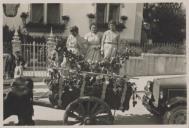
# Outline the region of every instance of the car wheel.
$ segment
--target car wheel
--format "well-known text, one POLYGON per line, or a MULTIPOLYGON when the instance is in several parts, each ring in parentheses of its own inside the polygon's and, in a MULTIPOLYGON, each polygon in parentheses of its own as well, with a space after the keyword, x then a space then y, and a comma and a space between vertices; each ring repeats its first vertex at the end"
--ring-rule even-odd
POLYGON ((175 107, 170 110, 166 112, 165 113, 163 119, 163 123, 166 124, 186 124, 186 106, 179 106, 175 107))

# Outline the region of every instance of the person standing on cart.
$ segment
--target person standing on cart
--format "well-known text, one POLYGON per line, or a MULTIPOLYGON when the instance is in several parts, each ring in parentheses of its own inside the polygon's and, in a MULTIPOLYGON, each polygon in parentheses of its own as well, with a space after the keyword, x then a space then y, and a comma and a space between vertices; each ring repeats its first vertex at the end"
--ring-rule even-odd
POLYGON ((92 63, 95 62, 99 62, 102 58, 100 51, 101 37, 97 31, 97 27, 95 23, 92 23, 90 26, 90 32, 86 34, 84 38, 87 40, 87 53, 85 57, 85 60, 92 63))
MULTIPOLYGON (((86 40, 79 35, 79 28, 76 26, 72 26, 74 27, 71 27, 70 31, 70 35, 68 37, 66 44, 67 50, 72 52, 73 54, 78 55, 83 55, 81 56, 85 55, 85 48, 86 40)), ((67 61, 67 59, 65 56, 61 65, 63 67, 69 67, 69 65, 67 61)))
POLYGON ((110 21, 108 25, 109 26, 109 30, 105 31, 102 38, 101 45, 101 54, 103 54, 104 58, 109 58, 114 57, 116 56, 119 44, 120 35, 119 34, 116 30, 116 22, 114 21, 110 21))

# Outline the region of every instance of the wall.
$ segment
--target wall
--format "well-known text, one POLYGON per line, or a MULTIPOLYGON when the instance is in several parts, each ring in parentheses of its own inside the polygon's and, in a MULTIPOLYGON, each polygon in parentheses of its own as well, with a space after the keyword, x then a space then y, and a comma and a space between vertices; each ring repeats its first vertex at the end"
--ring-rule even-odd
POLYGON ((140 57, 130 57, 128 61, 123 66, 122 71, 121 69, 121 74, 127 74, 133 76, 141 76, 160 75, 170 75, 185 74, 186 72, 186 56, 184 55, 178 55, 160 54, 142 54, 142 56, 140 57))
POLYGON ((124 4, 122 8, 121 6, 120 14, 121 16, 124 15, 128 17, 128 20, 126 22, 126 26, 127 28, 123 30, 123 31, 120 36, 121 38, 126 39, 134 39, 134 33, 135 21, 134 23, 136 16, 135 18, 136 8, 136 4, 132 3, 127 3, 129 4, 124 4))
POLYGON ((121 38, 124 39, 131 40, 135 40, 135 42, 140 42, 141 36, 141 31, 143 16, 143 4, 141 3, 136 3, 138 4, 132 3, 126 3, 128 4, 123 4, 123 6, 121 6, 121 14, 120 14, 121 16, 124 15, 128 17, 128 20, 126 22, 126 29, 124 29, 124 30, 121 34, 121 38))
POLYGON ((135 18, 136 16, 135 22, 134 35, 134 39, 138 42, 140 42, 141 38, 142 25, 143 17, 143 5, 144 4, 140 3, 136 5, 136 13, 135 18))
POLYGON ((79 31, 81 36, 84 36, 88 31, 89 33, 89 21, 87 15, 89 13, 95 13, 94 10, 94 6, 90 3, 81 4, 75 3, 77 4, 70 4, 67 3, 63 4, 63 15, 68 15, 70 18, 70 20, 68 28, 71 26, 76 25, 79 27, 79 31))
POLYGON ((29 12, 29 5, 27 4, 21 4, 18 9, 17 15, 14 17, 6 17, 3 12, 3 25, 5 25, 5 24, 9 26, 11 28, 13 28, 18 29, 22 22, 20 16, 21 13, 24 12, 29 12))

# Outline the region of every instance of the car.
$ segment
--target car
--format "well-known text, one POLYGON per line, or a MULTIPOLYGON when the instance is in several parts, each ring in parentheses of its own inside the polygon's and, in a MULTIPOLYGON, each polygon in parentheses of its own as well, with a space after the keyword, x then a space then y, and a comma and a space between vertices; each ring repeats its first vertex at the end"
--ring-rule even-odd
POLYGON ((148 81, 144 89, 145 91, 145 93, 143 97, 142 102, 146 109, 153 114, 157 116, 161 117, 162 120, 164 124, 186 124, 186 118, 187 99, 187 95, 186 76, 181 75, 183 76, 170 77, 168 78, 157 78, 152 81, 148 81))

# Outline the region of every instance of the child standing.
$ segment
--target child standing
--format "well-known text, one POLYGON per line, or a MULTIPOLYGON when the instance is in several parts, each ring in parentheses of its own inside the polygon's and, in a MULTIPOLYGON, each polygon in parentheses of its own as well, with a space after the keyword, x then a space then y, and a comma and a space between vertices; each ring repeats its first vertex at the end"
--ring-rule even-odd
POLYGON ((23 70, 25 63, 24 58, 22 56, 20 51, 16 51, 15 54, 15 64, 16 66, 14 72, 14 78, 17 78, 23 76, 23 70))

